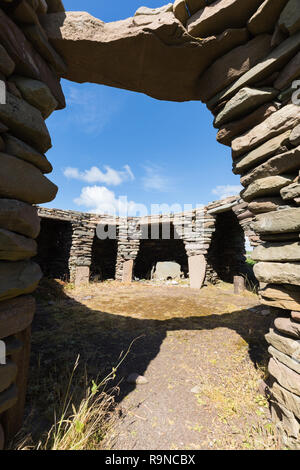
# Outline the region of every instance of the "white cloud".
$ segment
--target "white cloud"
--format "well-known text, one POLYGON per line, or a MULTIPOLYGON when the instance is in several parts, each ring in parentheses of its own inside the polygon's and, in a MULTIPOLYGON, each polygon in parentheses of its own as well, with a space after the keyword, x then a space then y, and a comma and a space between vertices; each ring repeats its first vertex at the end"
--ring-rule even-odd
POLYGON ((142 204, 138 204, 133 201, 129 201, 125 195, 117 198, 114 192, 103 186, 96 186, 87 186, 82 189, 80 197, 75 199, 74 202, 79 206, 83 206, 89 209, 90 213, 106 214, 125 217, 126 216, 143 216, 147 215, 147 208, 142 204))
POLYGON ((143 186, 145 190, 149 191, 153 191, 166 192, 170 190, 170 181, 167 177, 162 174, 162 169, 157 166, 146 166, 144 167, 146 174, 142 179, 143 186))
POLYGON ((88 170, 81 171, 80 172, 78 168, 68 167, 64 170, 64 174, 67 178, 80 180, 89 183, 103 183, 108 185, 117 186, 121 184, 126 181, 132 181, 135 179, 133 174, 129 165, 125 165, 124 170, 118 171, 109 167, 110 166, 104 166, 105 171, 101 171, 98 167, 95 166, 88 170))
POLYGON ((231 196, 238 195, 241 191, 243 189, 241 185, 220 185, 218 186, 212 190, 212 194, 216 195, 221 199, 223 199, 231 196))

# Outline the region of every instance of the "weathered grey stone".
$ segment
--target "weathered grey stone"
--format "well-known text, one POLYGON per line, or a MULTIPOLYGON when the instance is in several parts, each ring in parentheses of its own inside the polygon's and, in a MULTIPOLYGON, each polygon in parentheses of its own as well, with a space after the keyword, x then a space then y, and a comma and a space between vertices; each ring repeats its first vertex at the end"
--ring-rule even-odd
POLYGON ((4 74, 6 77, 10 76, 13 72, 15 68, 15 65, 13 61, 8 54, 5 49, 1 44, 0 46, 0 72, 4 74))
POLYGON ((300 13, 299 4, 298 0, 289 0, 286 6, 282 12, 279 19, 279 25, 282 30, 289 33, 291 36, 300 30, 300 13))
POLYGON ((64 78, 78 82, 92 82, 142 92, 159 99, 181 101, 199 99, 199 91, 196 83, 200 74, 217 58, 234 47, 247 41, 248 35, 246 28, 237 30, 230 30, 217 37, 213 37, 203 40, 193 38, 189 35, 180 21, 176 19, 173 12, 161 13, 157 15, 143 16, 144 24, 137 24, 138 17, 130 18, 126 20, 106 24, 86 13, 78 12, 68 12, 59 14, 48 14, 41 18, 42 25, 46 31, 50 41, 56 50, 64 59, 67 64, 67 71, 64 78), (99 64, 105 64, 105 69, 99 64))
POLYGON ((59 104, 60 109, 65 107, 65 101, 59 79, 55 73, 50 68, 40 55, 26 39, 21 29, 0 9, 0 40, 3 45, 16 65, 16 73, 37 79, 47 84, 53 95, 59 104))
POLYGON ((18 396, 17 391, 17 387, 13 384, 11 387, 0 394, 0 414, 4 413, 6 411, 15 405, 17 401, 18 396))
POLYGON ((0 425, 0 450, 3 450, 5 445, 5 437, 3 428, 1 424, 0 425))
POLYGON ((124 261, 123 268, 122 282, 127 283, 128 283, 132 282, 133 278, 133 272, 134 262, 131 258, 131 260, 124 261))
POLYGON ((262 80, 263 80, 284 67, 289 60, 299 51, 300 43, 300 32, 289 38, 282 43, 267 56, 258 63, 247 72, 242 75, 233 85, 232 84, 209 101, 208 106, 209 108, 213 108, 216 104, 229 99, 240 89, 252 83, 257 83, 262 80))
POLYGON ((260 198, 251 202, 250 202, 248 206, 250 211, 255 214, 260 214, 270 212, 277 210, 277 208, 284 205, 284 201, 280 198, 274 198, 270 197, 268 198, 260 198))
POLYGON ((283 200, 288 200, 296 198, 300 196, 300 184, 298 183, 294 183, 284 188, 280 191, 281 196, 283 200))
POLYGON ((291 134, 291 130, 290 130, 278 136, 274 137, 261 145, 233 162, 233 169, 235 174, 241 174, 247 170, 259 164, 263 161, 267 160, 267 158, 272 156, 279 152, 281 147, 285 146, 288 142, 291 134))
POLYGON ((7 132, 8 130, 7 126, 6 126, 1 123, 0 124, 0 134, 7 132))
POLYGON ((258 63, 269 53, 270 49, 271 35, 260 35, 251 40, 244 45, 237 47, 218 59, 201 75, 198 83, 199 91, 199 96, 202 101, 206 102, 213 97, 219 92, 243 75, 258 63))
POLYGON ((299 421, 295 418, 294 414, 290 411, 282 404, 271 400, 270 405, 271 414, 272 420, 276 425, 278 431, 285 434, 289 437, 294 439, 294 438, 298 440, 299 436, 300 429, 300 425, 299 421))
POLYGON ((269 363, 268 369, 271 375, 278 381, 280 385, 296 395, 300 397, 300 375, 293 371, 289 369, 284 365, 277 361, 272 358, 269 363))
POLYGON ((287 209, 274 212, 271 212, 267 214, 261 214, 257 216, 255 221, 253 224, 253 230, 261 234, 275 233, 279 233, 300 232, 300 208, 294 208, 292 209, 287 209))
POLYGON ((299 107, 293 104, 289 104, 271 115, 263 122, 246 133, 244 135, 233 140, 232 147, 234 158, 247 152, 269 140, 279 135, 284 133, 299 124, 300 118, 299 107))
POLYGON ((285 365, 290 369, 293 370, 299 374, 300 374, 300 362, 285 354, 284 354, 276 349, 272 346, 270 346, 268 350, 269 354, 280 362, 285 365))
POLYGON ((39 109, 45 119, 57 108, 58 104, 57 102, 46 85, 40 81, 18 76, 14 76, 10 78, 16 85, 21 93, 23 98, 30 104, 36 108, 39 109))
POLYGON ((273 32, 276 23, 279 17, 282 10, 285 6, 288 0, 276 0, 274 3, 274 0, 265 0, 259 7, 258 9, 250 19, 247 25, 250 32, 254 35, 265 33, 269 33, 273 32))
POLYGON ((248 186, 245 190, 241 192, 241 196, 245 201, 249 202, 254 199, 258 197, 267 196, 278 195, 281 189, 286 186, 290 184, 293 180, 295 176, 284 175, 279 176, 272 176, 263 178, 255 181, 248 186))
POLYGON ((293 81, 299 78, 300 76, 300 51, 286 66, 281 72, 274 84, 274 87, 279 90, 283 90, 289 87, 293 81))
MULTIPOLYGON (((12 335, 14 335, 22 331, 23 331, 31 325, 34 315, 36 307, 35 301, 34 297, 30 296, 22 296, 13 299, 4 301, 0 303, 0 339, 6 338, 12 335)), ((9 350, 9 344, 6 339, 7 350, 9 350)))
POLYGON ((4 365, 0 365, 0 393, 9 388, 15 380, 16 379, 17 371, 17 365, 10 361, 6 361, 8 362, 4 365))
POLYGON ((259 282, 268 284, 272 283, 279 284, 285 284, 300 285, 300 263, 286 263, 264 262, 258 262, 254 267, 254 273, 256 277, 259 282))
POLYGON ((290 143, 294 146, 296 146, 300 145, 300 124, 296 126, 292 131, 289 138, 290 143))
POLYGON ((165 261, 167 262, 160 262, 156 263, 155 269, 153 273, 152 278, 158 280, 179 279, 181 275, 181 265, 175 262, 171 262, 165 261))
POLYGON ((186 1, 184 0, 175 0, 173 8, 175 17, 185 25, 189 17, 188 12, 186 6, 186 1))
POLYGON ((40 229, 40 220, 37 213, 37 209, 28 204, 23 203, 23 202, 11 199, 0 199, 0 227, 10 231, 16 232, 31 238, 35 238, 38 236, 40 229))
POLYGON ((0 260, 4 260, 15 261, 21 260, 33 257, 37 254, 37 243, 33 240, 13 232, 8 231, 4 229, 0 229, 0 260))
POLYGON ((258 89, 253 88, 245 87, 238 92, 225 106, 222 110, 217 116, 214 123, 215 127, 219 127, 224 124, 228 123, 235 119, 237 119, 251 112, 260 106, 271 101, 278 95, 278 91, 272 88, 268 88, 258 89))
POLYGON ((45 174, 51 173, 53 168, 51 164, 46 157, 37 151, 27 144, 13 136, 9 134, 4 135, 5 146, 6 152, 9 154, 31 163, 38 168, 45 174))
MULTIPOLYGON (((291 320, 290 318, 279 318, 281 317, 274 319, 274 325, 278 331, 290 337, 295 337, 293 338, 299 339, 300 337, 300 324, 292 321, 291 320)), ((299 370, 298 373, 300 373, 300 362, 298 365, 299 370)), ((293 370, 295 370, 294 367, 293 370)))
POLYGON ((39 110, 30 105, 26 101, 22 100, 7 92, 7 100, 6 104, 0 104, 0 119, 14 134, 33 146, 43 153, 47 151, 51 146, 51 139, 43 118, 39 110))
POLYGON ((270 331, 265 337, 266 341, 277 350, 293 358, 294 360, 299 361, 300 359, 300 346, 299 342, 294 339, 285 336, 276 332, 271 328, 270 331))
POLYGON ((195 13, 187 22, 187 28, 190 35, 197 37, 206 37, 212 34, 221 33, 224 29, 224 25, 228 25, 228 27, 235 28, 243 27, 251 16, 263 0, 220 0, 195 13))
POLYGON ((42 276, 42 273, 39 266, 35 263, 31 261, 10 262, 0 262, 0 300, 10 299, 25 294, 32 293, 36 288, 42 276))
POLYGON ((292 411, 297 418, 300 418, 300 399, 297 395, 293 394, 284 388, 280 386, 277 382, 274 382, 270 388, 271 392, 278 402, 282 403, 288 410, 292 411))
POLYGON ((193 289, 200 289, 203 285, 205 278, 206 272, 207 262, 204 255, 198 255, 194 256, 189 256, 188 260, 189 268, 190 287, 193 289))
POLYGON ((127 378, 127 382, 131 384, 141 385, 145 385, 148 384, 148 379, 147 381, 146 377, 142 376, 137 373, 131 373, 127 378))
POLYGON ((243 118, 237 120, 225 125, 218 131, 217 136, 217 141, 224 145, 231 146, 231 143, 234 138, 242 134, 260 123, 264 120, 270 115, 274 112, 278 110, 277 106, 273 104, 265 104, 243 118))
POLYGON ((300 261, 300 241, 295 243, 284 242, 280 243, 265 243, 258 246, 254 249, 251 256, 254 261, 272 261, 283 262, 300 261))
POLYGON ((55 198, 57 191, 57 186, 51 182, 34 166, 18 158, 2 153, 0 153, 0 164, 1 168, 0 181, 0 196, 6 198, 18 199, 27 203, 36 204, 48 202, 55 198))
MULTIPOLYGON (((264 163, 260 165, 253 170, 249 172, 241 178, 241 184, 244 186, 248 186, 256 180, 269 176, 269 177, 278 175, 296 172, 300 167, 300 146, 295 149, 280 154, 273 157, 264 163)), ((281 190, 280 193, 283 200, 290 199, 298 195, 296 190, 292 184, 281 190), (295 196, 289 197, 292 192, 295 196)))

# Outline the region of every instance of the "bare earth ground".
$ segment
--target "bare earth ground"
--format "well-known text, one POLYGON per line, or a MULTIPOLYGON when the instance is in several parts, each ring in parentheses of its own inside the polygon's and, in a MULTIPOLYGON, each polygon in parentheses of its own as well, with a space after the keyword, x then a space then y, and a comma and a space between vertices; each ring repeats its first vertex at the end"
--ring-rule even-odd
POLYGON ((53 424, 53 411, 63 392, 63 378, 72 367, 80 353, 80 363, 85 364, 88 378, 102 377, 117 364, 120 354, 126 352, 132 341, 136 339, 127 357, 117 372, 117 381, 120 385, 120 394, 117 398, 119 417, 113 435, 115 449, 133 450, 146 449, 158 450, 183 449, 276 449, 278 445, 270 419, 267 402, 258 392, 258 382, 264 375, 268 358, 267 347, 263 337, 268 330, 276 311, 260 306, 257 296, 249 292, 236 296, 231 285, 223 284, 203 288, 200 292, 179 286, 152 286, 145 283, 121 284, 114 281, 78 289, 58 283, 42 285, 38 292, 39 306, 33 329, 33 349, 28 400, 28 418, 26 428, 36 441, 53 424), (144 385, 133 385, 126 382, 127 375, 135 372, 142 375, 149 381, 144 385), (197 386, 196 393, 190 391, 197 386))

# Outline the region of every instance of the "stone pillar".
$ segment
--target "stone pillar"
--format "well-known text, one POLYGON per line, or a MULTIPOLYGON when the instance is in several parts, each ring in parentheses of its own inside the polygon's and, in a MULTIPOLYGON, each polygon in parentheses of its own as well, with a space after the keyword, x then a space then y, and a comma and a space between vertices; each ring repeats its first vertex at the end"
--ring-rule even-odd
POLYGON ((189 267, 190 287, 193 289, 198 289, 200 290, 203 285, 205 277, 206 271, 206 260, 204 256, 205 255, 198 255, 194 256, 190 256, 188 259, 189 267))

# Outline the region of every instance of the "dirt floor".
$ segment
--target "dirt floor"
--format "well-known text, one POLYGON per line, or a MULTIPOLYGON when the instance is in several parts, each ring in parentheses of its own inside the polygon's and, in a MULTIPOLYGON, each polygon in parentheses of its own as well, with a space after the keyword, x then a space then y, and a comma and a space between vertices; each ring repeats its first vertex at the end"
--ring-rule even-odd
POLYGON ((113 281, 78 289, 62 283, 44 282, 37 292, 38 310, 33 327, 33 348, 28 399, 26 432, 30 432, 36 441, 53 422, 54 410, 63 393, 64 378, 80 353, 80 364, 85 367, 88 378, 102 377, 112 369, 134 341, 126 358, 118 370, 116 380, 121 391, 117 397, 119 418, 113 432, 115 449, 133 450, 146 449, 158 450, 165 449, 277 449, 278 445, 270 419, 267 401, 259 394, 258 383, 265 373, 268 356, 264 337, 277 311, 259 305, 258 297, 250 291, 236 297, 230 284, 205 287, 199 292, 183 286, 153 286, 143 282, 124 285, 113 281), (126 379, 133 372, 146 378, 148 383, 142 385, 128 384, 126 379))

